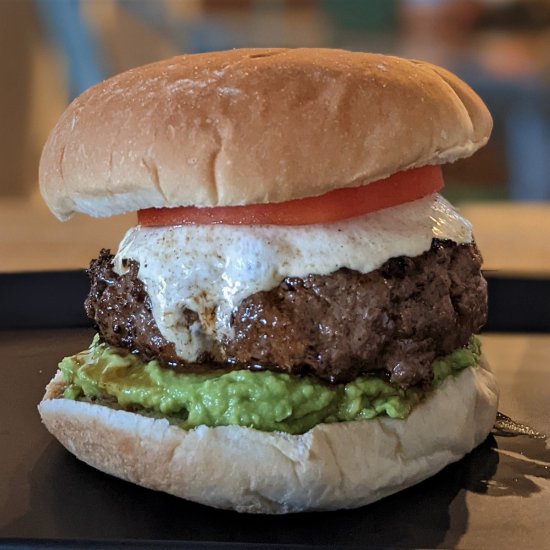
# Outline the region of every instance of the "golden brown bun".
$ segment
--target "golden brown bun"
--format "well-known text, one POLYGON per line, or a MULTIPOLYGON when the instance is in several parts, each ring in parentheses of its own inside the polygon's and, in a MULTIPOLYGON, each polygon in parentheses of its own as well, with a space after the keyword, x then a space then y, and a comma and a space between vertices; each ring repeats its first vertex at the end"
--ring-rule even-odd
POLYGON ((426 63, 373 54, 324 49, 246 49, 181 56, 127 71, 91 88, 69 106, 46 142, 40 165, 40 185, 46 203, 60 219, 68 219, 75 211, 102 217, 149 207, 236 205, 273 202, 319 195, 334 188, 356 186, 385 177, 403 169, 446 162, 470 155, 487 142, 492 126, 491 116, 478 96, 461 80, 444 70, 426 63))
POLYGON ((188 431, 172 426, 165 420, 158 420, 97 405, 57 398, 63 389, 61 372, 53 379, 39 408, 44 425, 71 452, 85 462, 105 472, 140 485, 215 507, 255 513, 281 513, 358 507, 379 499, 419 482, 459 459, 484 440, 494 424, 497 409, 498 391, 493 377, 483 360, 478 367, 466 369, 458 376, 449 378, 405 420, 378 418, 373 420, 319 425, 302 435, 263 432, 241 427, 198 428, 188 431))

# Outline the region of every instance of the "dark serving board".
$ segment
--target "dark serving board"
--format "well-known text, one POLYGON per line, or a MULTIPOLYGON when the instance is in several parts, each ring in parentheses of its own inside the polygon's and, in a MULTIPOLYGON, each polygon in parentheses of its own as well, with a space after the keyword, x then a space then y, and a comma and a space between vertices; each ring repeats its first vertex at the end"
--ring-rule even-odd
MULTIPOLYGON (((545 438, 518 434, 513 431, 496 432, 468 456, 417 486, 358 510, 278 516, 248 516, 209 508, 135 486, 97 471, 78 461, 55 441, 41 425, 36 407, 59 359, 88 345, 93 331, 89 328, 74 328, 86 324, 75 301, 85 280, 76 272, 59 281, 49 274, 12 275, 8 286, 5 276, 0 276, 0 370, 0 547, 73 548, 169 547, 202 548, 306 548, 323 546, 330 548, 431 548, 460 546, 466 533, 480 533, 474 548, 506 548, 506 529, 522 529, 521 520, 514 516, 514 510, 530 503, 540 503, 541 519, 530 517, 536 527, 525 534, 525 547, 547 549, 550 538, 550 521, 544 521, 550 509, 550 490, 550 453, 545 438), (22 310, 16 306, 18 292, 26 295, 26 303, 34 301, 34 309, 22 310), (43 303, 37 303, 36 285, 47 292, 42 299, 51 302, 47 316, 43 303), (70 297, 62 303, 53 298, 61 292, 70 297), (505 513, 495 525, 494 512, 505 513), (15 330, 9 326, 27 327, 15 330)), ((545 375, 527 383, 550 386, 549 367, 545 375)), ((543 333, 548 309, 539 308, 542 315, 535 329, 543 333)), ((504 412, 514 417, 513 404, 500 403, 504 412)), ((503 283, 516 296, 511 280, 503 283)), ((520 418, 539 426, 536 418, 520 418)), ((498 327, 500 320, 493 317, 492 324, 498 327)))

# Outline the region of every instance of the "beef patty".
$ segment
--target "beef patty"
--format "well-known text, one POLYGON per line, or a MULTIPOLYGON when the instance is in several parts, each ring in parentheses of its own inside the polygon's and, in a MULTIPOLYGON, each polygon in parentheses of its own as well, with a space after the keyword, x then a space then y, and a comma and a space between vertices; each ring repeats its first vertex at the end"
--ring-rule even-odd
MULTIPOLYGON (((118 275, 113 271, 113 256, 105 249, 90 266, 91 289, 85 303, 86 313, 94 322, 103 340, 114 346, 124 348, 146 360, 157 358, 162 366, 190 371, 217 368, 259 368, 298 374, 309 374, 330 382, 345 382, 365 373, 382 373, 403 388, 431 382, 433 375, 431 367, 433 360, 467 344, 470 335, 479 331, 485 322, 487 310, 486 283, 480 271, 481 257, 475 244, 458 244, 448 241, 433 240, 430 250, 418 256, 392 258, 375 271, 365 274, 344 268, 328 275, 311 274, 302 278, 288 277, 273 289, 253 294, 240 303, 231 319, 235 337, 216 342, 213 351, 192 364, 178 358, 173 344, 166 341, 160 332, 152 315, 149 297, 138 276, 139 264, 128 260, 126 274, 118 275)), ((184 323, 190 325, 197 321, 198 315, 194 311, 184 310, 184 323)))

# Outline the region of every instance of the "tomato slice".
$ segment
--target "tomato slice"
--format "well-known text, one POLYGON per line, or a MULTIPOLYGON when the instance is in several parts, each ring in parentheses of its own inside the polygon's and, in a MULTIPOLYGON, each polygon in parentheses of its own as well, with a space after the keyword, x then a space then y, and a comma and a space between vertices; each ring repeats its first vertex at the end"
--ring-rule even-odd
POLYGON ((396 173, 387 178, 358 187, 338 189, 319 196, 276 203, 221 207, 198 207, 152 208, 138 211, 138 223, 144 226, 157 226, 203 224, 252 225, 258 224, 293 225, 303 225, 324 223, 346 219, 415 200, 438 191, 443 187, 443 178, 440 166, 426 166, 396 173))

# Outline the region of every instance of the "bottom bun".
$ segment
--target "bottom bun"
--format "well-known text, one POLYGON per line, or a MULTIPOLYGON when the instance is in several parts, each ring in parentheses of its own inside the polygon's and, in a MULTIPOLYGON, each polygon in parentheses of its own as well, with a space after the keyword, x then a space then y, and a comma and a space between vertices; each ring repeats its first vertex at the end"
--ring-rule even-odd
POLYGON ((187 431, 169 424, 167 420, 151 418, 98 405, 59 398, 64 388, 60 371, 46 388, 46 394, 38 408, 45 426, 69 451, 88 464, 102 471, 143 486, 214 507, 254 513, 282 513, 359 507, 420 482, 466 454, 483 441, 491 429, 496 417, 498 392, 494 378, 483 358, 478 366, 466 369, 457 376, 450 376, 403 421, 381 416, 371 420, 318 425, 303 435, 259 431, 243 427, 200 427, 187 431))

